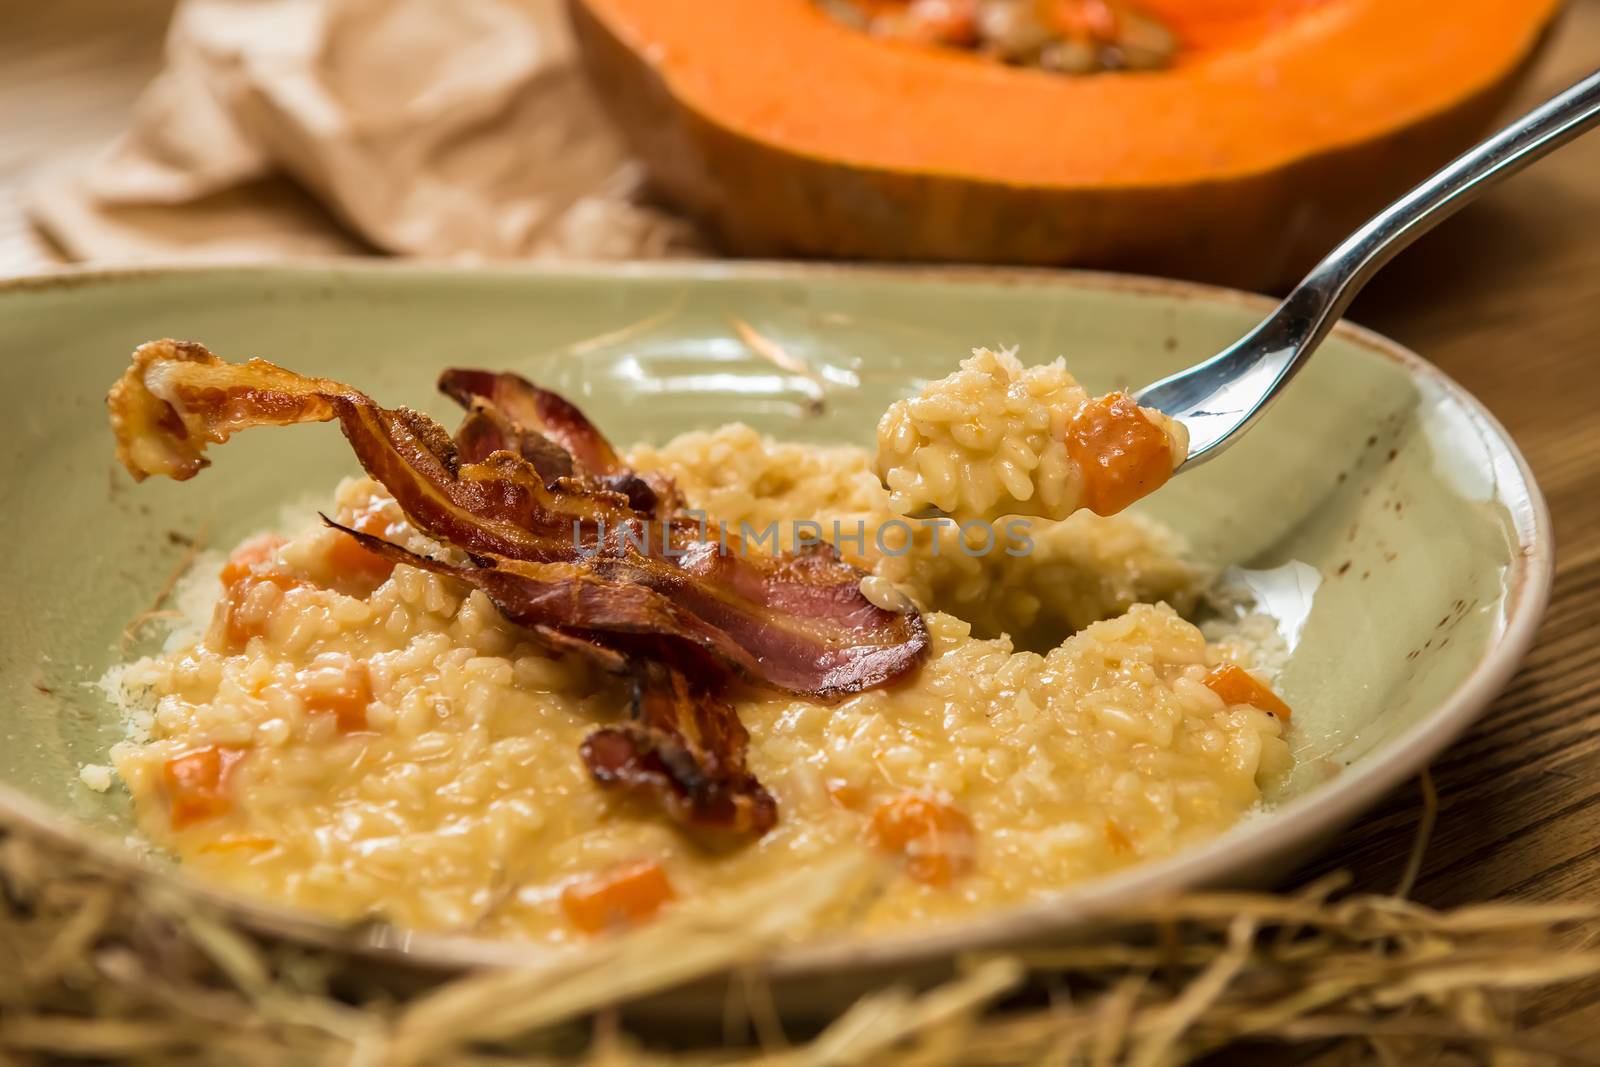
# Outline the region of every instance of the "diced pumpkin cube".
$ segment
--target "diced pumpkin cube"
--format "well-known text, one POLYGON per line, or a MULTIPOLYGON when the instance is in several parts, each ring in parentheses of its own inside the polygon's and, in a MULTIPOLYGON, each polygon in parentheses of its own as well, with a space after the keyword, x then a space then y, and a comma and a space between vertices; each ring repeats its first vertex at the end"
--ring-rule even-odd
POLYGON ((957 808, 922 793, 907 793, 882 803, 874 813, 869 831, 874 844, 882 851, 905 856, 907 874, 916 881, 932 885, 945 885, 971 869, 976 859, 976 832, 969 818, 957 808))
POLYGON ((302 686, 301 696, 308 711, 314 713, 332 713, 341 733, 363 732, 367 727, 367 708, 373 698, 370 675, 364 663, 353 663, 339 674, 332 682, 322 678, 315 679, 302 686))
POLYGON ((257 567, 269 561, 285 542, 284 538, 271 534, 261 534, 248 539, 235 548, 222 568, 220 576, 223 587, 228 588, 249 576, 257 567))
POLYGON ((1134 850, 1134 845, 1132 841, 1116 822, 1108 818, 1105 823, 1105 832, 1107 841, 1113 852, 1123 855, 1131 854, 1134 850))
POLYGON ((269 571, 253 571, 233 582, 228 588, 221 605, 225 651, 234 652, 243 651, 251 637, 264 635, 270 622, 271 611, 249 603, 251 595, 261 585, 273 585, 282 592, 309 584, 291 575, 269 571))
POLYGON ((169 805, 170 822, 173 829, 179 829, 197 822, 226 814, 233 806, 226 787, 233 768, 245 754, 246 749, 230 746, 213 745, 194 750, 168 760, 163 766, 162 777, 169 805))
POLYGON ((1173 445, 1165 429, 1150 418, 1129 395, 1116 391, 1085 403, 1066 428, 1066 451, 1083 476, 1082 504, 1097 515, 1106 516, 1119 512, 1164 484, 1174 472, 1173 445))
POLYGON ((641 861, 572 883, 564 889, 561 899, 563 910, 571 923, 584 933, 595 934, 618 928, 637 925, 654 917, 660 909, 676 897, 665 870, 655 861, 641 861))
POLYGON ((244 837, 227 837, 201 846, 198 851, 202 853, 217 854, 250 853, 264 853, 277 847, 276 839, 257 836, 246 836, 244 837))
MULTIPOLYGON (((374 587, 387 579, 394 569, 394 563, 387 558, 369 550, 353 537, 343 533, 337 533, 328 552, 329 564, 338 575, 355 583, 374 587)), ((380 538, 386 536, 388 522, 380 512, 373 510, 359 512, 350 525, 359 532, 380 538)))
POLYGON ((1225 663, 1213 668, 1201 681, 1229 705, 1248 705, 1273 714, 1285 722, 1289 721, 1291 714, 1290 707, 1268 687, 1243 668, 1234 663, 1225 663))
POLYGON ((862 806, 866 798, 865 791, 844 779, 837 778, 828 780, 826 787, 830 799, 836 804, 848 810, 857 810, 862 806))
POLYGON ((267 567, 279 549, 286 543, 283 538, 272 534, 262 534, 244 541, 235 549, 219 574, 226 593, 221 603, 224 651, 241 652, 251 638, 264 633, 269 620, 268 614, 248 607, 247 603, 253 591, 263 584, 270 584, 283 591, 307 584, 301 578, 267 567))

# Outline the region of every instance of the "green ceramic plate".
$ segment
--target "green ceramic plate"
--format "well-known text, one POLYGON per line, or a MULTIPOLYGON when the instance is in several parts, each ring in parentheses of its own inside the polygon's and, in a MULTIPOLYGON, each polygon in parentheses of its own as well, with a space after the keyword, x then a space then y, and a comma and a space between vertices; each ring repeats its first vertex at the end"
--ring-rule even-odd
MULTIPOLYGON (((158 480, 136 487, 115 467, 101 399, 137 342, 168 335, 202 341, 229 358, 258 355, 359 384, 378 399, 448 413, 431 386, 445 363, 514 368, 577 399, 616 440, 654 439, 739 418, 780 437, 869 443, 878 412, 926 378, 945 374, 972 345, 1017 345, 1026 360, 1062 355, 1093 390, 1145 383, 1219 349, 1262 316, 1262 299, 1175 283, 1083 274, 866 270, 749 265, 481 271, 353 266, 89 273, 11 282, 0 288, 0 414, 7 426, 0 541, 11 547, 0 566, 7 610, 0 619, 0 809, 53 833, 86 838, 121 862, 144 863, 120 843, 130 824, 123 794, 96 795, 77 782, 80 764, 103 761, 121 726, 94 682, 115 661, 124 624, 148 606, 183 551, 174 537, 204 529, 225 545, 354 467, 331 426, 245 436, 220 455, 216 471, 188 486, 158 480), (739 340, 742 321, 806 364, 807 374, 773 364, 739 340)), ((1210 845, 1087 887, 1069 897, 914 936, 797 950, 774 962, 779 977, 934 959, 953 950, 1063 933, 1108 902, 1190 885, 1260 883, 1280 875, 1435 755, 1488 704, 1525 652, 1546 600, 1552 561, 1543 501, 1515 447, 1475 399, 1418 358, 1358 328, 1341 327, 1260 426, 1225 456, 1177 479, 1148 503, 1208 558, 1247 569, 1295 647, 1280 687, 1296 711, 1292 738, 1300 768, 1281 802, 1210 845)), ((409 937, 395 943, 433 963, 525 958, 525 950, 465 939, 409 937)), ((308 937, 384 947, 382 928, 352 932, 234 900, 242 915, 308 937)))

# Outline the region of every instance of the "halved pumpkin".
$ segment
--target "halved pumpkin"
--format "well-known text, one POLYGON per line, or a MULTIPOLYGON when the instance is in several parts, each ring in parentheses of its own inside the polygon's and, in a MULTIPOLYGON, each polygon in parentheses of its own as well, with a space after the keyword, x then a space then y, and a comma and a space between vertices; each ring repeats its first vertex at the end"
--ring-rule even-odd
POLYGON ((1560 0, 1142 0, 1140 6, 1176 33, 1180 50, 1167 70, 1072 75, 1008 66, 957 50, 872 36, 833 18, 812 0, 570 0, 577 36, 594 84, 668 200, 702 220, 733 254, 1076 265, 1178 275, 1261 289, 1289 281, 1373 211, 1471 143, 1490 123, 1560 7, 1560 0))

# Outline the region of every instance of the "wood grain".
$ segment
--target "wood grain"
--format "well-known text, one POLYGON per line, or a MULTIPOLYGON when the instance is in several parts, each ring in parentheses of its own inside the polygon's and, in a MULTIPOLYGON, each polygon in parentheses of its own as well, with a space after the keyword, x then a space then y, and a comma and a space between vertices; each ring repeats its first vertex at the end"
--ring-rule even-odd
MULTIPOLYGON (((1397 260, 1359 301, 1351 316, 1423 353, 1484 400, 1520 443, 1549 499, 1559 544, 1554 598, 1534 651, 1492 713, 1433 767, 1442 809, 1416 895, 1429 903, 1450 904, 1507 895, 1530 898, 1593 897, 1600 891, 1600 530, 1600 343, 1600 138, 1599 134, 1574 144, 1471 207, 1397 260)), ((36 167, 100 145, 124 123, 134 94, 159 62, 160 33, 171 0, 54 0, 50 5, 0 0, 0 274, 29 272, 54 262, 53 253, 22 220, 15 193, 36 167)), ((1348 866, 1365 889, 1386 890, 1396 885, 1416 831, 1419 791, 1411 785, 1343 836, 1322 867, 1348 866)), ((1600 0, 1577 0, 1516 106, 1522 108, 1576 80, 1600 62, 1600 0)), ((1600 984, 1566 991, 1532 1003, 1530 1019, 1577 1037, 1600 1032, 1600 984)))

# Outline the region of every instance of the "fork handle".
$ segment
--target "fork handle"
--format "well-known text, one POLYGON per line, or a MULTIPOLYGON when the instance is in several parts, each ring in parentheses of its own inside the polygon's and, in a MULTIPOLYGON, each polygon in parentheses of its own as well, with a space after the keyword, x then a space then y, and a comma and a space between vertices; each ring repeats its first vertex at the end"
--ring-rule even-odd
POLYGON ((1324 259, 1297 288, 1320 293, 1317 303, 1326 318, 1337 320, 1369 278, 1400 251, 1487 190, 1600 123, 1600 74, 1598 70, 1462 155, 1370 220, 1324 259))
POLYGON ((1211 360, 1152 385, 1140 393, 1139 402, 1167 412, 1182 410, 1191 435, 1190 464, 1213 456, 1251 425, 1320 343, 1371 276, 1401 250, 1489 188, 1600 123, 1600 74, 1599 70, 1463 154, 1368 221, 1322 260, 1259 327, 1211 360))

